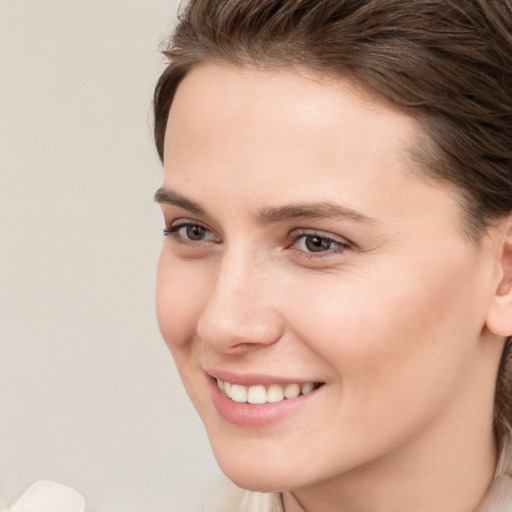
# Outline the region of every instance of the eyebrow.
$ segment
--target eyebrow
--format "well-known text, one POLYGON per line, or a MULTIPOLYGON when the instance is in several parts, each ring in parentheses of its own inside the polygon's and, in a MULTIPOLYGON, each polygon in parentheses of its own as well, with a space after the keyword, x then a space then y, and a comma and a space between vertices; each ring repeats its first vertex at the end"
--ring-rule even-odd
POLYGON ((155 202, 160 205, 164 204, 177 206, 190 212, 199 215, 206 215, 204 209, 196 203, 168 189, 161 187, 156 192, 154 196, 155 202))
POLYGON ((289 220, 304 219, 341 218, 369 224, 377 221, 368 216, 346 207, 333 203, 327 202, 307 203, 299 203, 273 208, 266 208, 260 212, 259 218, 262 223, 269 223, 289 220))
MULTIPOLYGON (((363 223, 370 224, 375 223, 377 220, 354 210, 331 202, 317 202, 315 203, 305 202, 281 206, 282 207, 271 207, 265 208, 259 212, 258 217, 259 221, 264 224, 293 220, 336 218, 342 218, 363 223)), ((166 204, 176 206, 198 215, 206 215, 206 211, 198 204, 193 201, 188 199, 173 191, 162 187, 157 190, 154 197, 155 201, 159 204, 166 204)))

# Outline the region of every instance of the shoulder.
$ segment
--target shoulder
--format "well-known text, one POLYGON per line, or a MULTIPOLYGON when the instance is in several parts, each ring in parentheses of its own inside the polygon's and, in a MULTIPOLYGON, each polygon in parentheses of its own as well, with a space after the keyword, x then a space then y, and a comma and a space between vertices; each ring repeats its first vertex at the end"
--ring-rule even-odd
POLYGON ((205 506, 203 512, 283 512, 281 501, 280 493, 264 493, 249 491, 240 488, 228 480, 214 493, 205 506))

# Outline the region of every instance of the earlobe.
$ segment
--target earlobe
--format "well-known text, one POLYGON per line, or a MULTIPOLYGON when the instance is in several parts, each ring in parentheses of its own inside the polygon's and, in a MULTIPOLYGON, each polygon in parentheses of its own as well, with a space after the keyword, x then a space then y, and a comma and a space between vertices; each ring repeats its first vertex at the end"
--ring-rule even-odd
POLYGON ((497 286, 493 302, 489 310, 486 324, 490 331, 501 337, 507 337, 512 336, 512 213, 508 217, 501 222, 499 227, 500 239, 500 258, 499 263, 501 278, 497 286))

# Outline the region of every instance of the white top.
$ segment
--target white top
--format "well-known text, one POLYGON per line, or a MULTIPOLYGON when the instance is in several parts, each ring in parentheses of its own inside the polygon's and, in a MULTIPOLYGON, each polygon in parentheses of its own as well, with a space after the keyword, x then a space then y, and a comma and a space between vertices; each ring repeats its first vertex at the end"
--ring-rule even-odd
POLYGON ((9 508, 0 512, 84 512, 86 508, 86 502, 84 497, 79 493, 73 489, 65 485, 56 482, 48 481, 38 481, 29 487, 15 503, 9 508))
MULTIPOLYGON (((304 510, 294 498, 291 493, 264 493, 248 491, 235 486, 232 482, 228 481, 211 497, 202 512, 304 512, 304 510)), ((497 467, 495 477, 486 494, 478 507, 474 512, 512 512, 512 448, 508 442, 503 447, 497 467)))

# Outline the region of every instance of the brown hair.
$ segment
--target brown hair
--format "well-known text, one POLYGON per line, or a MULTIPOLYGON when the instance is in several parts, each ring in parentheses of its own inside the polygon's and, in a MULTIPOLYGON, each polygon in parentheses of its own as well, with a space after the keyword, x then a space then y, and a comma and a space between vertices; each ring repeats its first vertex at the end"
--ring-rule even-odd
MULTIPOLYGON (((424 144, 418 144, 416 155, 428 176, 455 184, 463 196, 465 233, 476 242, 491 221, 512 212, 512 0, 191 0, 181 12, 178 25, 164 53, 170 62, 156 85, 154 100, 154 130, 157 149, 162 160, 167 117, 178 85, 190 69, 205 62, 218 61, 238 65, 273 67, 293 66, 331 74, 349 76, 365 84, 383 97, 407 111, 421 122, 428 137, 424 144)), ((495 409, 495 430, 499 441, 509 432, 512 424, 512 343, 508 339, 498 375, 495 409)))

